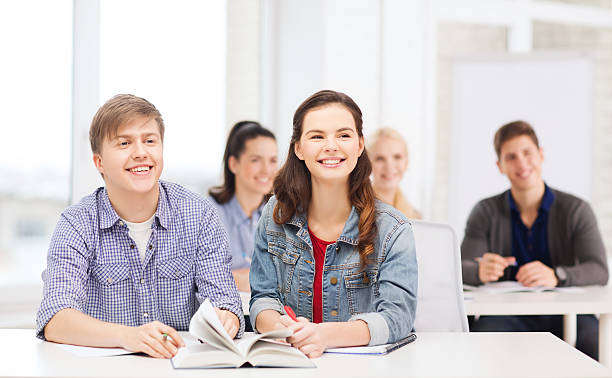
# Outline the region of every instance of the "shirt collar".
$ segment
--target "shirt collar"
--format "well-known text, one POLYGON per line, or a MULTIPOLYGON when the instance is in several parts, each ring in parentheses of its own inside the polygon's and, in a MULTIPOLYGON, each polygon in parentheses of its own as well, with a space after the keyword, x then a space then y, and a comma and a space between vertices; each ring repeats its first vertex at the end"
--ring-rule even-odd
MULTIPOLYGON (((99 191, 98 200, 102 210, 100 214, 100 228, 103 229, 109 228, 121 220, 110 202, 106 188, 104 187, 99 191)), ((159 182, 159 197, 157 209, 154 216, 159 222, 159 223, 163 228, 167 229, 171 221, 171 209, 168 202, 166 190, 164 188, 161 182, 159 182)))
MULTIPOLYGON (((538 210, 543 211, 547 213, 549 212, 551 207, 554 200, 554 195, 551 189, 545 183, 545 190, 538 210)), ((517 205, 513 198, 510 189, 507 193, 510 209, 516 213, 520 213, 517 205)))
POLYGON ((258 208, 253 211, 251 217, 247 216, 243 210, 235 194, 227 204, 229 212, 229 216, 233 218, 233 224, 240 224, 252 221, 257 222, 261 215, 263 209, 265 205, 265 203, 260 204, 258 208))

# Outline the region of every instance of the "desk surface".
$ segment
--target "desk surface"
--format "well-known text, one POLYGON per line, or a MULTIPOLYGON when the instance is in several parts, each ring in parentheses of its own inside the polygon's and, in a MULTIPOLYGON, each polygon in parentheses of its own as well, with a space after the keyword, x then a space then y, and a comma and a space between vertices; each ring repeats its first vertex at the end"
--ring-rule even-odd
POLYGON ((591 314, 612 313, 612 286, 586 286, 581 293, 557 291, 533 292, 525 292, 493 294, 477 290, 464 293, 466 314, 471 315, 558 315, 571 313, 578 314, 591 314))
POLYGON ((0 337, 3 341, 0 345, 0 377, 14 376, 25 377, 188 377, 204 376, 211 377, 351 377, 554 377, 612 377, 611 371, 548 333, 418 333, 418 340, 386 356, 325 355, 315 361, 317 369, 275 369, 253 368, 205 370, 173 370, 170 361, 135 355, 97 358, 87 358, 77 357, 53 344, 35 339, 33 330, 19 330, 5 329, 0 331, 0 337))

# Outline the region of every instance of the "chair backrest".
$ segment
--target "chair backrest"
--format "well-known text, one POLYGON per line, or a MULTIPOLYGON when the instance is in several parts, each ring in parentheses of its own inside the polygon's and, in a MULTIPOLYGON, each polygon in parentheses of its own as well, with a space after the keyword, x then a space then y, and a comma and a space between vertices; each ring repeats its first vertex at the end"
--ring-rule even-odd
POLYGON ((450 225, 423 221, 413 221, 413 228, 418 266, 418 296, 415 320, 415 331, 420 332, 436 331, 453 332, 468 332, 468 324, 464 306, 460 251, 455 232, 450 225))

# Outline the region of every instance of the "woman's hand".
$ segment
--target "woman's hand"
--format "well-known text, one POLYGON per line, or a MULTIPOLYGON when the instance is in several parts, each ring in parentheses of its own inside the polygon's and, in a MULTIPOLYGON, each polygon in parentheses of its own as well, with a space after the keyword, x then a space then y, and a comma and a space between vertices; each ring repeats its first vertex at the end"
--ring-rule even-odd
POLYGON ((293 335, 287 338, 287 342, 291 343, 291 345, 297 348, 310 358, 316 358, 321 356, 328 345, 326 334, 322 328, 318 324, 312 323, 307 319, 303 317, 298 317, 298 322, 293 321, 289 316, 284 315, 280 317, 281 324, 293 330, 293 335))

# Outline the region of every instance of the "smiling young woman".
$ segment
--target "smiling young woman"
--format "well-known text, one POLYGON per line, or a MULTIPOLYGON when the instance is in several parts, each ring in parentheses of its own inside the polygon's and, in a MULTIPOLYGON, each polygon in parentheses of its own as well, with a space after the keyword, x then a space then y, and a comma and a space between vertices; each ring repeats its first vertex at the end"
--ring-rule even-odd
POLYGON ((319 357, 326 348, 340 346, 374 345, 396 341, 407 336, 412 329, 416 305, 417 270, 413 235, 410 223, 399 211, 375 199, 370 181, 371 165, 364 147, 361 110, 350 97, 342 93, 326 90, 311 95, 296 110, 293 121, 293 133, 286 161, 274 182, 274 195, 264 209, 255 236, 255 249, 251 270, 251 323, 261 332, 284 327, 290 328, 295 332, 286 340, 310 357, 319 357), (297 323, 285 314, 284 305, 292 307, 299 317, 297 323))
POLYGON ((249 281, 249 272, 253 251, 255 228, 259 219, 264 205, 271 193, 273 180, 278 169, 276 140, 272 132, 253 121, 242 121, 235 124, 230 131, 227 141, 223 161, 223 184, 210 189, 211 202, 217 207, 221 219, 229 236, 230 246, 232 254, 232 272, 238 288, 242 292, 250 292, 249 281))
POLYGON ((415 209, 405 197, 400 189, 400 183, 408 167, 408 150, 406 142, 399 132, 390 128, 381 128, 368 137, 367 146, 372 165, 373 186, 376 197, 382 201, 391 205, 399 210, 410 219, 422 219, 421 213, 415 209))

